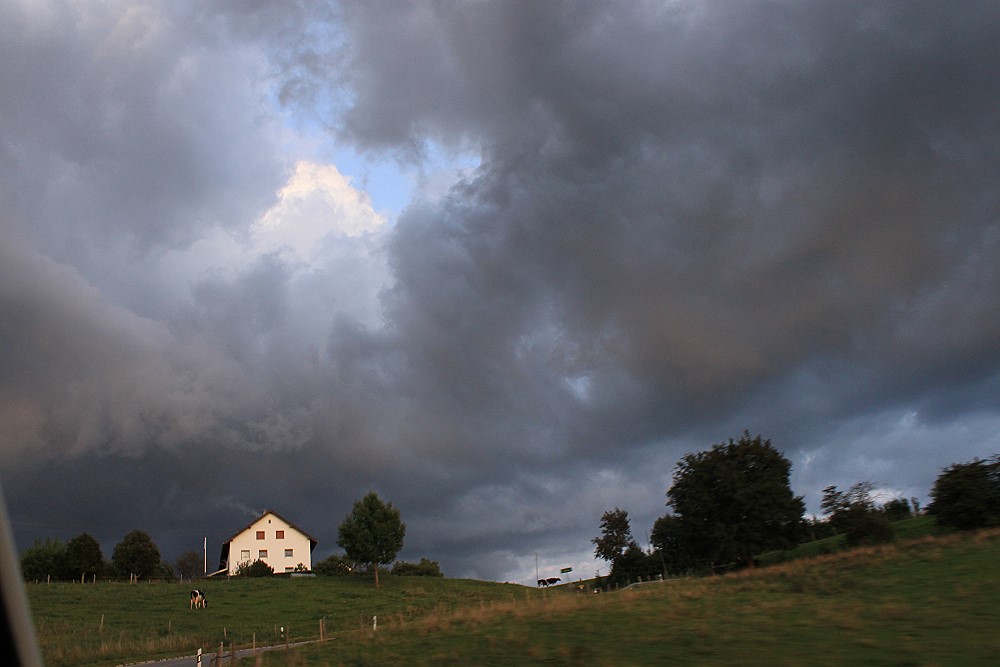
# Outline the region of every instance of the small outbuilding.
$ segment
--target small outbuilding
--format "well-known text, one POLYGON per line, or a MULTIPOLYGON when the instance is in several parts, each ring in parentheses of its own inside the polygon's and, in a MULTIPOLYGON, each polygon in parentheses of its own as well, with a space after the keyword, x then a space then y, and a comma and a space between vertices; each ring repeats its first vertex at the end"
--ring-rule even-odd
POLYGON ((223 544, 220 557, 220 571, 227 571, 230 576, 236 574, 240 565, 260 560, 272 567, 275 573, 302 571, 312 571, 311 554, 318 543, 316 539, 276 513, 268 510, 230 538, 223 544))

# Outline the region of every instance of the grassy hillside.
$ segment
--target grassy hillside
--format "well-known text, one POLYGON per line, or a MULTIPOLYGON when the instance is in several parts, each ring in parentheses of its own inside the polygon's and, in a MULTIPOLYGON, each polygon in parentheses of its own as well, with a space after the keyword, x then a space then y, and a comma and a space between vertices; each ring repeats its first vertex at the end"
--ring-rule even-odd
POLYGON ((284 626, 289 641, 319 638, 319 619, 325 619, 327 642, 263 656, 264 664, 339 665, 429 664, 478 665, 542 664, 565 665, 760 664, 972 665, 994 664, 1000 645, 995 629, 1000 625, 1000 532, 926 537, 893 545, 832 553, 724 576, 653 583, 602 595, 575 592, 570 586, 541 590, 512 585, 464 580, 386 577, 381 591, 375 591, 369 578, 330 578, 223 580, 202 582, 210 602, 207 610, 188 610, 189 585, 164 583, 35 584, 27 586, 47 665, 119 664, 147 658, 191 654, 199 647, 214 651, 221 641, 239 646, 284 642, 277 628, 284 626), (379 615, 379 632, 372 633, 371 617, 379 615))
POLYGON ((542 592, 520 586, 466 580, 383 576, 383 587, 376 592, 369 577, 266 578, 198 581, 198 587, 204 589, 210 606, 204 610, 190 610, 187 602, 191 584, 164 583, 28 584, 27 589, 46 665, 118 664, 142 659, 194 653, 198 648, 217 649, 220 641, 239 645, 283 643, 282 626, 289 641, 319 638, 319 621, 324 618, 327 637, 371 626, 372 616, 378 614, 381 624, 390 625, 433 612, 442 614, 464 606, 526 599, 542 592))
POLYGON ((710 664, 769 665, 994 665, 1000 652, 1000 584, 1000 530, 976 535, 953 535, 840 552, 719 577, 653 583, 613 594, 593 595, 551 591, 548 596, 516 601, 485 603, 478 608, 431 614, 421 619, 362 632, 296 650, 290 654, 264 655, 264 665, 383 665, 390 664, 485 665, 539 664, 554 665, 617 665, 710 664))
MULTIPOLYGON (((754 559, 760 565, 772 565, 783 562, 837 552, 846 548, 844 535, 839 535, 816 540, 801 544, 792 549, 767 552, 754 559)), ((917 515, 891 524, 895 539, 900 540, 913 539, 933 535, 941 535, 949 532, 938 527, 933 517, 929 515, 917 515)))

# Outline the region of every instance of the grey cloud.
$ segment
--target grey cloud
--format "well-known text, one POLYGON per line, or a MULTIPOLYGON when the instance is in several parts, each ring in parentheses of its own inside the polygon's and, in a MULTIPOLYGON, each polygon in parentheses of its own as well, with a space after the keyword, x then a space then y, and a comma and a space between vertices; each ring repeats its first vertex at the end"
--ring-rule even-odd
POLYGON ((526 575, 535 552, 546 563, 587 557, 603 509, 628 508, 638 537, 661 512, 676 458, 751 429, 773 439, 795 462, 793 482, 814 509, 821 487, 872 478, 904 494, 924 495, 939 467, 996 449, 998 369, 998 139, 997 8, 991 3, 693 3, 608 5, 603 3, 217 3, 160 10, 154 3, 130 19, 94 9, 90 32, 69 21, 6 7, 0 87, 3 93, 0 206, 1 389, 5 452, 32 453, 4 466, 15 524, 80 526, 85 508, 144 506, 135 516, 115 507, 114 527, 143 520, 166 536, 188 517, 231 530, 245 523, 240 507, 271 507, 316 532, 325 555, 334 549, 336 524, 355 498, 373 488, 400 506, 410 527, 406 557, 430 556, 463 575, 507 578, 526 575), (280 248, 253 255, 249 228, 271 204, 289 165, 277 136, 317 122, 362 152, 419 163, 436 151, 477 162, 441 196, 421 192, 389 229, 349 239, 336 237, 309 263, 280 248), (74 474, 103 471, 112 479, 104 490, 73 483, 74 474), (48 479, 61 486, 40 502, 31 487, 48 479), (285 127, 262 101, 284 104, 285 127), (72 496, 79 514, 61 513, 72 496))
POLYGON ((401 242, 393 265, 421 317, 453 306, 456 314, 489 302, 482 331, 494 331, 498 317, 511 329, 532 329, 530 302, 559 303, 559 319, 578 344, 600 345, 607 330, 621 337, 618 354, 633 374, 671 389, 717 392, 791 369, 811 354, 882 354, 890 343, 879 339, 889 322, 902 330, 900 306, 920 309, 924 294, 965 269, 966 255, 994 256, 989 230, 995 225, 996 198, 978 175, 996 164, 997 149, 985 128, 995 124, 996 81, 983 53, 994 50, 992 8, 979 21, 919 4, 851 12, 799 7, 679 10, 662 16, 655 29, 628 31, 650 17, 620 16, 551 4, 530 19, 537 30, 494 31, 506 39, 498 53, 549 51, 531 67, 506 67, 507 86, 498 86, 505 104, 473 104, 498 61, 482 57, 482 41, 463 41, 462 28, 482 23, 495 6, 450 7, 422 33, 429 9, 403 9, 382 22, 348 13, 362 50, 375 47, 374 32, 409 31, 391 65, 360 57, 357 63, 369 82, 345 121, 345 132, 363 142, 414 143, 409 126, 484 133, 487 155, 480 173, 444 203, 435 226, 426 214, 403 216, 398 239, 415 234, 435 244, 401 242), (455 105, 428 102, 454 97, 472 108, 455 120, 455 105), (594 31, 631 37, 613 44, 594 38, 594 31), (449 62, 467 70, 439 82, 449 62), (357 128, 355 118, 397 129, 357 128), (424 42, 413 37, 430 33, 441 38, 424 42), (449 291, 459 280, 466 294, 449 291), (425 300, 422 284, 435 295, 425 300))
POLYGON ((281 173, 267 156, 274 155, 262 117, 245 103, 255 94, 253 69, 259 64, 239 50, 223 49, 226 35, 216 33, 198 43, 184 22, 183 6, 137 5, 123 2, 81 6, 56 1, 47 5, 10 6, 4 10, 4 67, 0 82, 5 90, 4 143, 0 158, 5 172, 8 202, 29 217, 38 242, 59 258, 72 258, 97 276, 108 252, 121 252, 127 257, 157 246, 191 243, 210 225, 244 225, 247 217, 272 197, 281 173))

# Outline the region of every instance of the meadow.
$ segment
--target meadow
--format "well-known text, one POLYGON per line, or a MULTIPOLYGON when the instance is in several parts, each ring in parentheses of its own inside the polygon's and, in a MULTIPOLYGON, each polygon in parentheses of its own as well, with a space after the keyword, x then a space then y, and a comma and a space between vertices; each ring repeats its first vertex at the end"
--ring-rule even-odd
MULTIPOLYGON (((755 558, 755 562, 760 565, 769 565, 841 551, 847 548, 844 535, 838 535, 815 540, 803 543, 791 549, 766 552, 755 558)), ((922 514, 891 523, 895 540, 907 540, 934 535, 944 535, 950 531, 937 526, 933 516, 922 514)))
POLYGON ((577 592, 571 585, 539 590, 510 584, 448 579, 386 576, 380 591, 365 577, 238 579, 200 582, 210 602, 207 610, 188 610, 188 585, 172 583, 31 584, 27 588, 47 665, 119 664, 146 658, 191 654, 199 647, 214 652, 223 641, 226 649, 318 638, 320 618, 325 622, 325 642, 259 656, 264 665, 375 665, 398 664, 473 665, 651 665, 674 664, 808 665, 994 665, 1000 652, 1000 530, 924 537, 887 545, 835 552, 719 576, 648 583, 612 593, 577 592), (378 631, 372 629, 372 615, 378 615, 378 631))
POLYGON ((1000 645, 1000 530, 972 535, 932 536, 885 546, 861 548, 714 577, 651 583, 608 594, 565 594, 533 599, 523 604, 505 603, 430 615, 384 631, 359 633, 347 641, 318 643, 289 652, 261 655, 263 665, 671 665, 997 665, 1000 645))
POLYGON ((217 652, 220 642, 237 648, 318 639, 322 619, 325 638, 332 638, 361 629, 371 630, 373 616, 378 616, 380 627, 390 626, 433 613, 449 613, 461 607, 526 599, 543 593, 534 589, 510 584, 464 580, 382 575, 382 588, 376 591, 370 576, 284 578, 280 577, 199 580, 195 586, 206 591, 208 609, 191 610, 188 603, 191 583, 160 582, 28 583, 27 590, 45 663, 51 667, 63 665, 112 665, 149 659, 194 654, 198 648, 217 652))

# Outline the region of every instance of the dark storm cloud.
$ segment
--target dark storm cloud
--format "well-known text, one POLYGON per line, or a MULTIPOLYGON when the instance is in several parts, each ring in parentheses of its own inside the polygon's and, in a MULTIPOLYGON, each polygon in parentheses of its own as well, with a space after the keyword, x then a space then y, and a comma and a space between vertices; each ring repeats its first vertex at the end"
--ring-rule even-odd
POLYGON ((542 7, 485 4, 381 8, 356 3, 346 10, 357 101, 344 117, 343 134, 365 146, 418 146, 431 139, 458 146, 469 136, 482 137, 483 166, 433 211, 413 210, 401 219, 396 237, 394 318, 438 335, 433 351, 491 351, 461 366, 467 376, 493 378, 479 366, 513 353, 517 343, 550 328, 545 357, 530 359, 532 368, 558 359, 557 374, 588 377, 595 400, 620 403, 623 371, 637 385, 640 412, 662 410, 682 405, 683 412, 728 409, 718 398, 737 400, 762 380, 778 379, 813 358, 830 357, 875 372, 879 402, 965 380, 970 359, 991 358, 997 347, 995 319, 997 196, 988 179, 997 165, 997 88, 994 68, 996 8, 971 4, 959 11, 930 4, 812 6, 795 4, 636 6, 627 11, 600 4, 546 4, 542 7))
MULTIPOLYGON (((496 424, 504 405, 526 398, 511 414, 530 436, 526 451, 477 427, 455 434, 487 458, 498 449, 530 466, 577 453, 606 462, 632 449, 685 432, 706 446, 746 427, 775 431, 777 445, 795 452, 823 448, 841 485, 854 476, 925 489, 947 455, 934 447, 914 459, 871 435, 837 443, 836 423, 943 403, 942 396, 988 393, 997 376, 997 195, 989 179, 999 165, 995 31, 1000 17, 988 3, 944 8, 932 3, 807 5, 792 3, 610 7, 601 3, 372 7, 359 2, 344 11, 355 99, 339 127, 342 136, 372 150, 399 149, 405 156, 434 142, 460 150, 470 144, 481 151, 481 167, 431 207, 412 207, 399 221, 391 258, 397 284, 386 300, 393 321, 409 334, 406 357, 435 388, 460 394, 443 411, 496 424)), ((969 454, 996 441, 984 431, 965 435, 969 454)), ((961 400, 939 422, 961 421, 973 406, 961 400)))
MULTIPOLYGON (((994 181, 1000 162, 999 11, 993 3, 340 3, 220 3, 163 7, 122 2, 80 8, 59 3, 5 7, 1 17, 0 200, 0 358, 5 485, 21 538, 84 531, 86 514, 107 513, 106 547, 137 523, 181 551, 183 524, 221 540, 246 523, 246 509, 275 509, 321 539, 320 556, 334 551, 336 525, 355 498, 374 488, 399 506, 409 527, 405 557, 439 559, 448 574, 509 578, 558 564, 585 566, 602 510, 628 508, 638 538, 660 512, 676 458, 749 429, 771 437, 795 462, 793 483, 814 510, 820 488, 872 478, 891 492, 924 497, 939 466, 996 451, 1000 373, 1000 207, 994 181), (318 123, 360 151, 419 165, 442 153, 468 165, 444 193, 420 192, 393 225, 331 236, 308 257, 298 237, 262 246, 254 231, 291 172, 287 135, 318 123)), ((289 197, 274 220, 303 219, 306 200, 289 197)))

